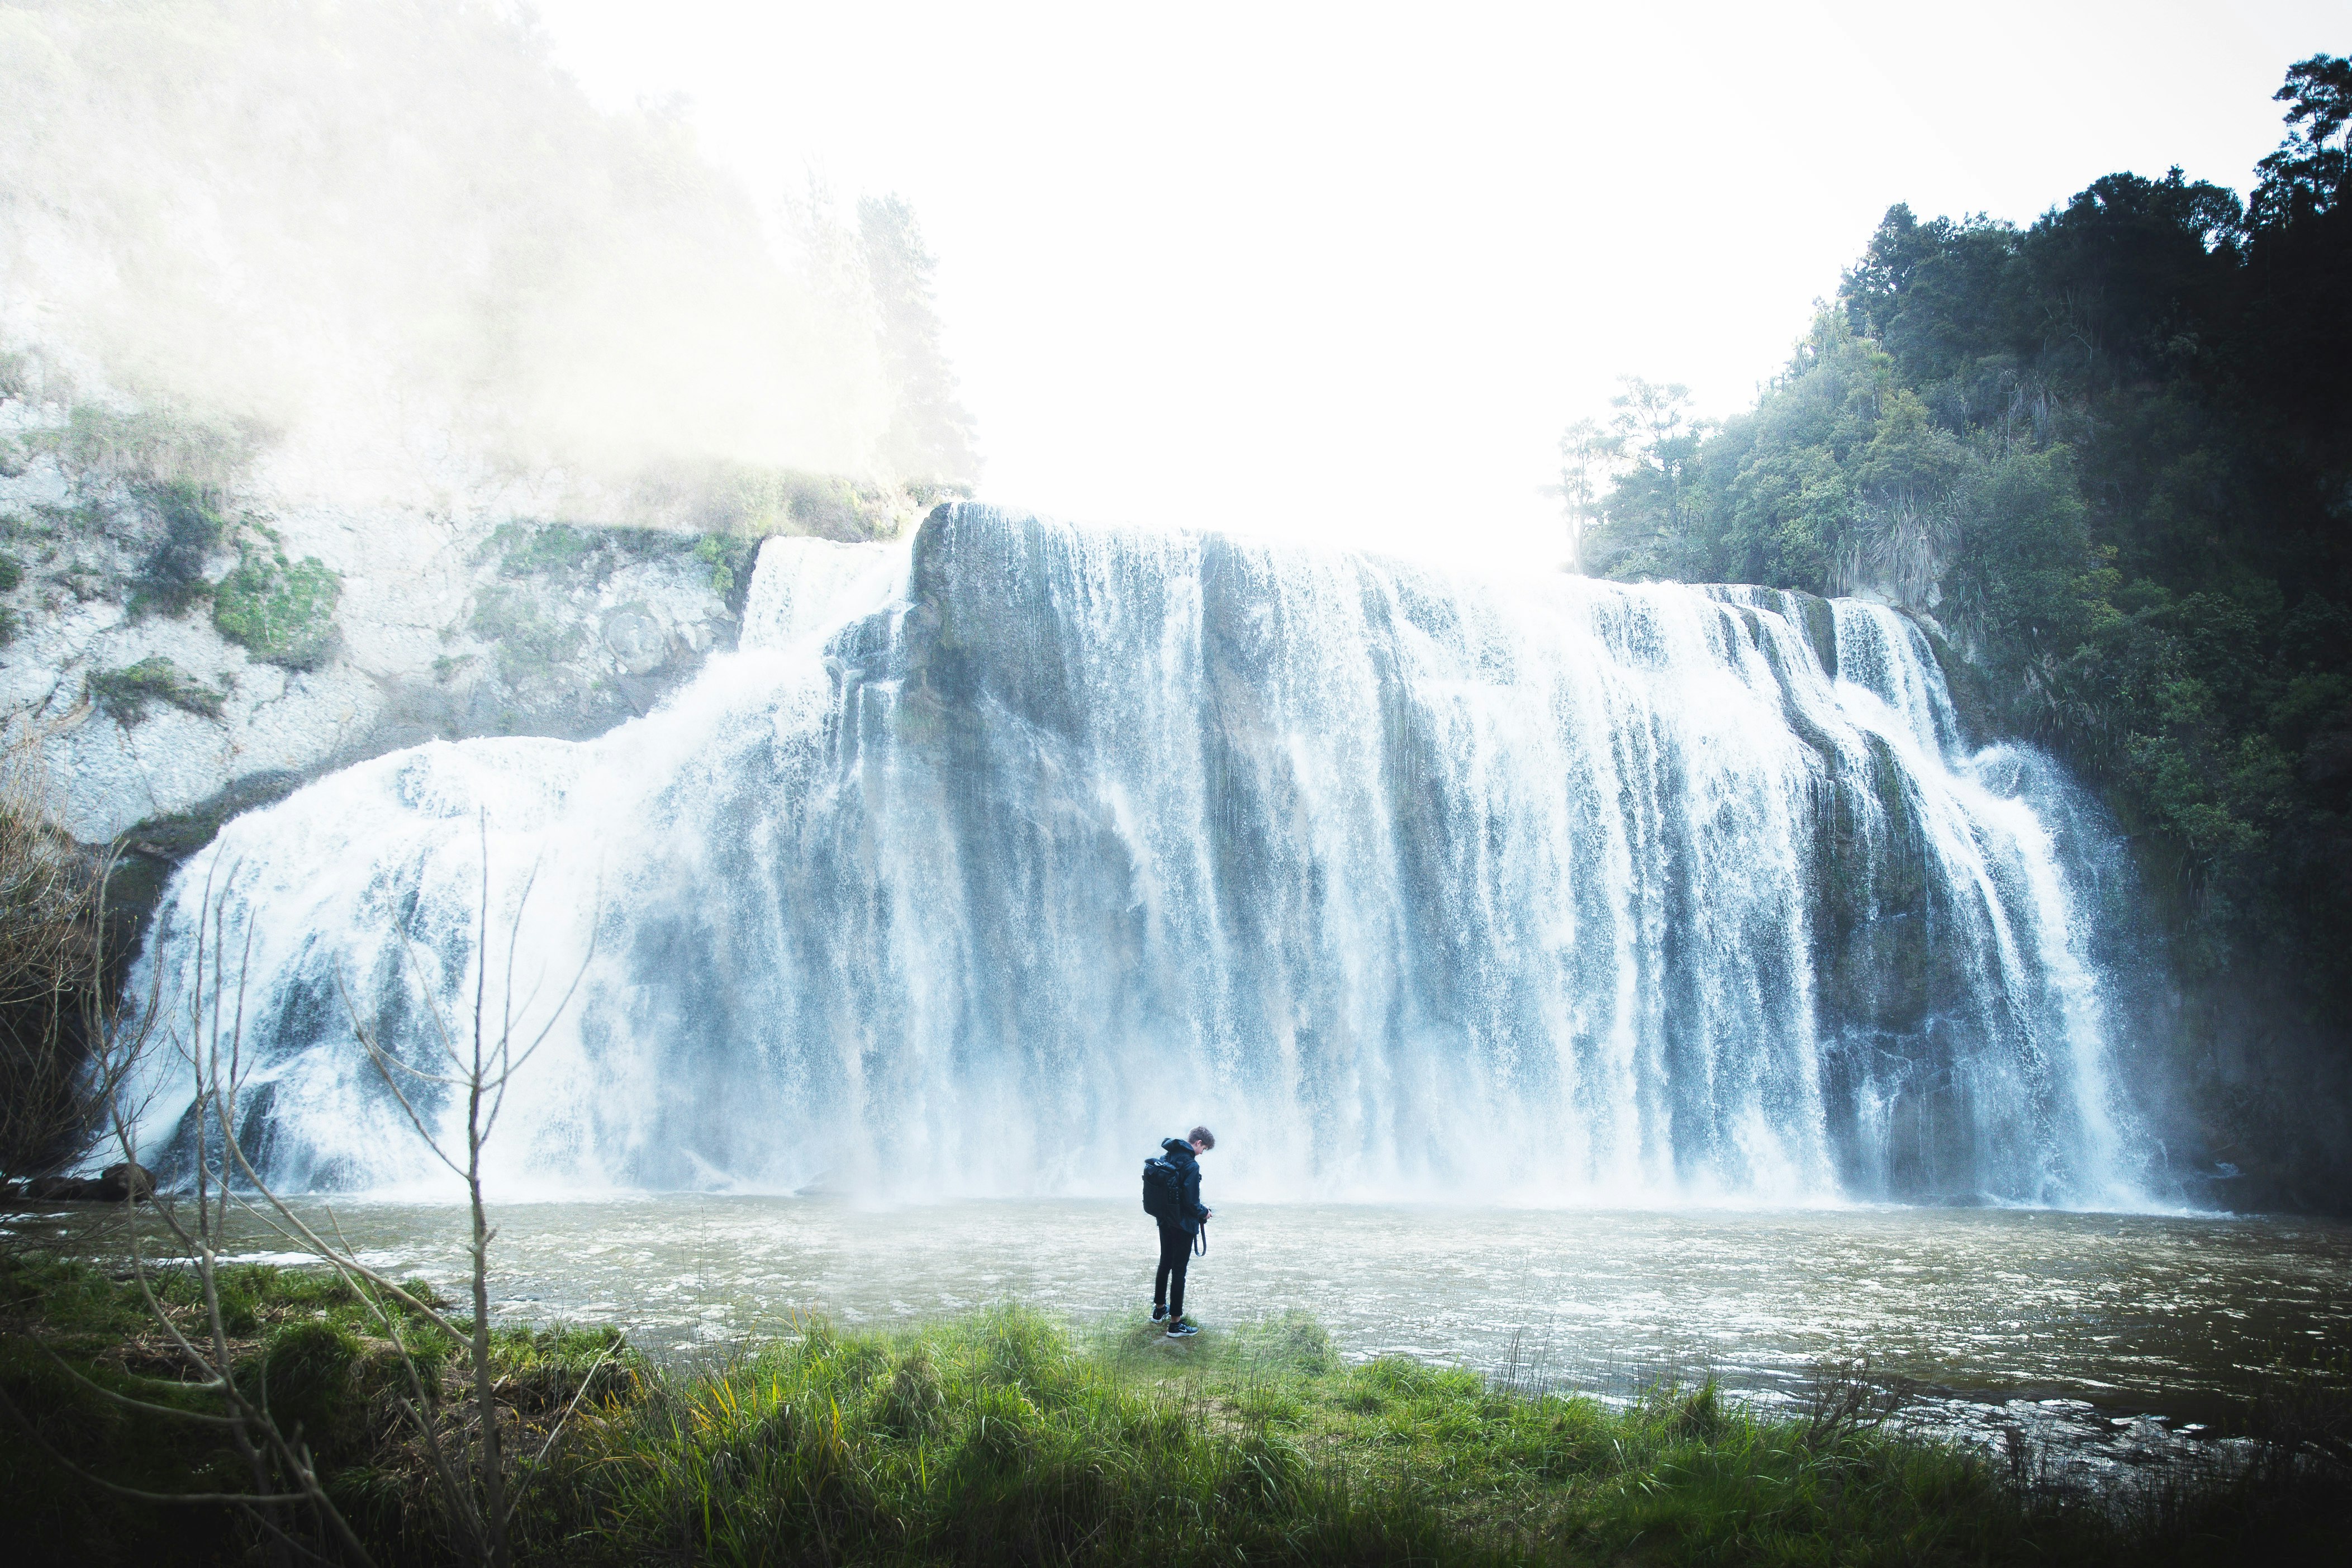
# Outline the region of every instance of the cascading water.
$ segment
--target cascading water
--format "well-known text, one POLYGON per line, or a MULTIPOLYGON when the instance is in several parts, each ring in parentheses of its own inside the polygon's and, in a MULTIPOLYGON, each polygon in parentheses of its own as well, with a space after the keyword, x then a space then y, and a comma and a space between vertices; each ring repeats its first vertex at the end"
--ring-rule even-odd
MULTIPOLYGON (((923 1194, 1124 1190, 1139 1152, 1176 1123, 1211 1120, 1225 1192, 1555 1201, 1975 1200, 2100 1206, 2137 1203, 2146 1154, 2111 1090, 2118 1032, 2069 842, 2095 832, 2053 766, 2015 747, 1966 754, 1939 670, 1918 629, 1887 608, 1760 590, 1550 580, 1500 587, 1362 556, 1181 534, 1087 531, 968 505, 936 510, 907 551, 772 541, 760 560, 742 640, 666 709, 599 740, 439 742, 357 765, 231 824, 174 881, 147 958, 184 994, 206 887, 249 955, 241 1137, 265 1173, 289 1187, 389 1186, 428 1177, 432 1164, 353 1039, 348 1004, 407 1059, 430 1064, 433 1003, 464 1027, 485 945, 493 1012, 509 980, 533 1030, 576 972, 580 989, 516 1085, 490 1152, 505 1186, 836 1186, 923 1194), (476 941, 483 850, 487 819, 491 941, 476 941)), ((160 1083, 147 1142, 169 1145, 180 1110, 160 1083)))

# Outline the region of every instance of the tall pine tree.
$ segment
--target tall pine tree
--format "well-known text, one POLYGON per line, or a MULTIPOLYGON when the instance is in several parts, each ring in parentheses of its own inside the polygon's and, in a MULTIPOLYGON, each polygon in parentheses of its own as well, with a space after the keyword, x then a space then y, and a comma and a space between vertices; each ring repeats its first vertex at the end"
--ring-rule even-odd
POLYGON ((973 421, 961 399, 955 376, 943 347, 932 282, 935 259, 925 247, 913 209, 903 198, 866 197, 859 202, 859 237, 878 314, 877 331, 896 407, 879 455, 893 477, 918 481, 967 484, 977 479, 981 464, 973 444, 973 421))

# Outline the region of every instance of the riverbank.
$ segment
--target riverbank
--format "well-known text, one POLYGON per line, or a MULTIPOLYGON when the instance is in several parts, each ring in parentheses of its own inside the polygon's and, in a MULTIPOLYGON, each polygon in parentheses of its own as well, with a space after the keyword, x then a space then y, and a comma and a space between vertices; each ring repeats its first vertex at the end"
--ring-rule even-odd
MULTIPOLYGON (((2340 1546, 2331 1524, 2352 1497, 2342 1464, 2313 1458, 2310 1426, 2231 1447, 2105 1500, 2052 1485, 2028 1466, 1922 1438, 1886 1424, 1867 1384, 1832 1378, 1795 1414, 1765 1415, 1704 1384, 1654 1387, 1627 1405, 1392 1356, 1348 1364, 1313 1318, 1297 1312, 1225 1326, 1178 1345, 1141 1322, 1078 1328, 1015 1306, 892 1332, 844 1333, 819 1319, 706 1367, 649 1363, 610 1331, 500 1331, 496 1401, 522 1493, 514 1516, 518 1560, 555 1563, 1294 1561, 1898 1563, 2318 1561, 2340 1546)), ((18 1257, 0 1263, 0 1387, 26 1420, 0 1428, 7 1519, 36 1561, 157 1563, 239 1561, 254 1539, 232 1508, 131 1503, 68 1474, 58 1460, 147 1492, 240 1489, 226 1447, 209 1427, 127 1412, 108 1393, 203 1408, 206 1396, 176 1382, 169 1346, 129 1287, 84 1264, 18 1257)), ((347 1289, 310 1270, 233 1269, 223 1317, 241 1380, 268 1387, 280 1419, 301 1422, 330 1493, 378 1563, 448 1560, 426 1458, 396 1408, 405 1374, 347 1289)), ((418 1336, 442 1426, 460 1434, 474 1418, 449 1343, 418 1336)))

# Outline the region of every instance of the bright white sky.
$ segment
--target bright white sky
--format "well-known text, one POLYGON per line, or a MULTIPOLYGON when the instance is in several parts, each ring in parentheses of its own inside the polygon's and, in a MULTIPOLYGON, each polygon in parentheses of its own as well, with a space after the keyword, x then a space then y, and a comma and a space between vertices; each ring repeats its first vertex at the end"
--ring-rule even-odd
POLYGON ((764 194, 800 186, 812 172, 841 195, 897 190, 914 203, 936 254, 941 313, 988 461, 984 496, 1077 519, 1237 528, 1495 562, 1559 555, 1555 442, 1571 419, 1605 412, 1622 374, 1688 383, 1708 414, 1735 412, 1776 368, 1889 204, 2027 220, 2105 172, 2167 168, 2243 188, 2283 130, 2272 94, 2292 59, 2352 48, 2352 0, 1878 3, 1168 5, 536 0, 562 60, 605 103, 684 93, 710 151, 764 194))

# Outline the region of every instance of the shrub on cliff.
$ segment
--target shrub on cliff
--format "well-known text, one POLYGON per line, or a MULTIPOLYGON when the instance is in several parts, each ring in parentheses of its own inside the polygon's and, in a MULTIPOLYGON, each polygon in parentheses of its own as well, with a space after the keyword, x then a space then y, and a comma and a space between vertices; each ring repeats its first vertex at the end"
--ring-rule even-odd
POLYGON ((126 668, 92 673, 87 681, 90 697, 103 711, 128 728, 144 720, 151 702, 159 700, 202 717, 217 718, 223 710, 223 693, 189 675, 165 656, 152 656, 126 668))
POLYGON ((341 595, 340 574, 312 556, 292 563, 273 537, 257 542, 249 537, 241 543, 240 563, 214 588, 214 625, 224 637, 242 645, 259 659, 297 669, 316 668, 332 647, 335 612, 341 595))
POLYGON ((194 482, 181 480, 142 487, 140 496, 160 524, 161 537, 145 560, 135 579, 130 605, 134 615, 155 611, 176 616, 192 608, 213 591, 205 573, 209 556, 220 542, 226 525, 207 491, 194 482))

